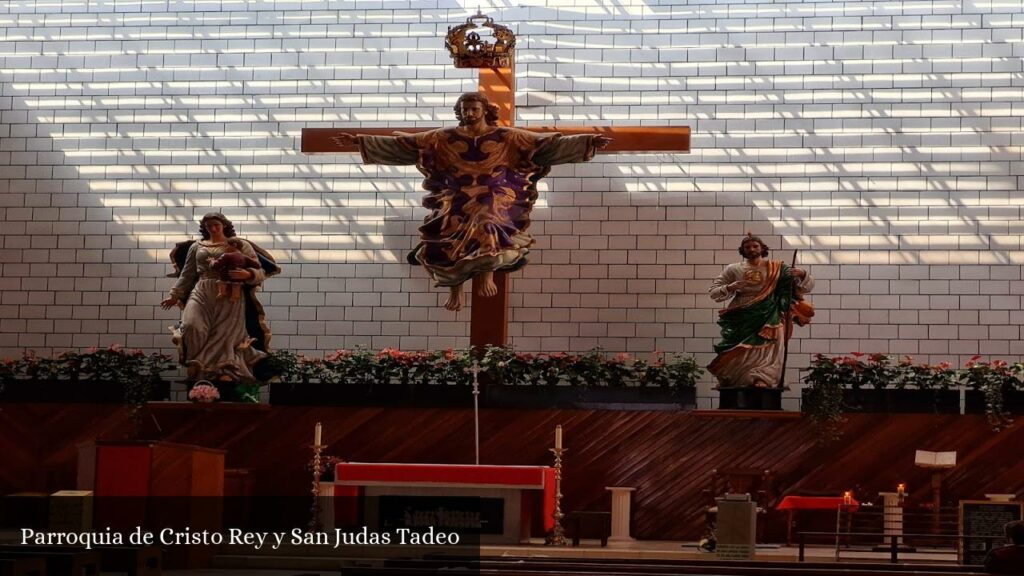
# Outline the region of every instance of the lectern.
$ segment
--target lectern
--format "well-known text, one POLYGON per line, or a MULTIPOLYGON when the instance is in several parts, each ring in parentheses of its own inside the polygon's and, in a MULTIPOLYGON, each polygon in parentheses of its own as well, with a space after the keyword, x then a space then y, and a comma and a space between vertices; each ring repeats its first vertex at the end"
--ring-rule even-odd
MULTIPOLYGON (((126 533, 140 527, 156 532, 166 528, 219 531, 222 527, 224 480, 224 451, 191 445, 152 441, 98 441, 79 446, 77 480, 78 490, 91 490, 94 494, 94 529, 109 528, 126 533)), ((206 566, 214 550, 201 546, 172 546, 166 552, 164 566, 193 568, 206 566)))

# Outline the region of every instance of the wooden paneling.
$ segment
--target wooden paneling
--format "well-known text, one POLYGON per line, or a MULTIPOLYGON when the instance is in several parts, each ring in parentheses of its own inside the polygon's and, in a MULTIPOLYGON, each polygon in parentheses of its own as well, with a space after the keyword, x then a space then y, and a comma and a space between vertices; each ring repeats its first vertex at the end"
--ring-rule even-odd
MULTIPOLYGON (((772 469, 781 493, 801 491, 840 491, 856 487, 862 499, 906 482, 913 499, 928 500, 930 473, 913 466, 914 450, 957 450, 959 465, 944 482, 944 499, 977 498, 992 492, 1024 494, 1023 427, 1019 423, 993 434, 982 416, 906 415, 850 415, 844 425, 844 439, 827 448, 817 447, 810 424, 803 418, 699 413, 550 410, 486 410, 481 413, 482 463, 538 465, 549 463, 554 425, 563 424, 567 449, 564 492, 566 510, 609 509, 605 486, 636 486, 634 532, 639 538, 679 539, 699 537, 703 520, 700 493, 707 486, 710 470, 719 466, 772 469)), ((474 459, 472 410, 341 408, 153 404, 150 437, 226 450, 226 467, 252 470, 256 494, 306 495, 309 479, 305 467, 315 422, 322 421, 327 452, 351 461, 469 463, 474 459)), ((31 490, 48 491, 75 487, 76 445, 96 438, 123 439, 132 428, 123 407, 93 405, 6 405, 0 406, 0 493, 31 490)))

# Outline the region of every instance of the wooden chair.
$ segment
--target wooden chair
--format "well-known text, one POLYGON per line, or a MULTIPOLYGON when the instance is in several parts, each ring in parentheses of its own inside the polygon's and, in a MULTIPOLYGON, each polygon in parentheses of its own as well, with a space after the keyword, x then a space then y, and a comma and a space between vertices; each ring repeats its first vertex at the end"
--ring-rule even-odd
POLYGON ((711 470, 708 488, 702 491, 703 499, 705 503, 705 515, 708 526, 715 525, 717 518, 718 507, 716 499, 722 497, 726 494, 749 494, 751 499, 757 506, 757 540, 760 541, 763 533, 764 519, 776 495, 774 491, 771 471, 766 469, 744 468, 719 468, 711 470))

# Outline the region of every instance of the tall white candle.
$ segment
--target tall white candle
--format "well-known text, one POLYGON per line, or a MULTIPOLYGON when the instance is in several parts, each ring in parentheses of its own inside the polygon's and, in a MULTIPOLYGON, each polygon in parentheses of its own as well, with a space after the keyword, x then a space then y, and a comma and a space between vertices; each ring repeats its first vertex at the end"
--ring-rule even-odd
POLYGON ((321 445, 322 433, 322 426, 320 422, 317 422, 315 428, 314 445, 318 446, 321 445))
POLYGON ((561 449, 563 446, 562 426, 557 424, 555 431, 555 449, 561 449))

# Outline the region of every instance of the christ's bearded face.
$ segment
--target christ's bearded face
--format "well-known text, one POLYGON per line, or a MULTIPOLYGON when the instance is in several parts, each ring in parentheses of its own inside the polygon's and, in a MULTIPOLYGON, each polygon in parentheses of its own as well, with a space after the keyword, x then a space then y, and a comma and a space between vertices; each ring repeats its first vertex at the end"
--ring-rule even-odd
POLYGON ((461 113, 463 121, 466 125, 472 125, 483 121, 485 114, 485 110, 483 104, 478 101, 468 100, 461 103, 461 113))

